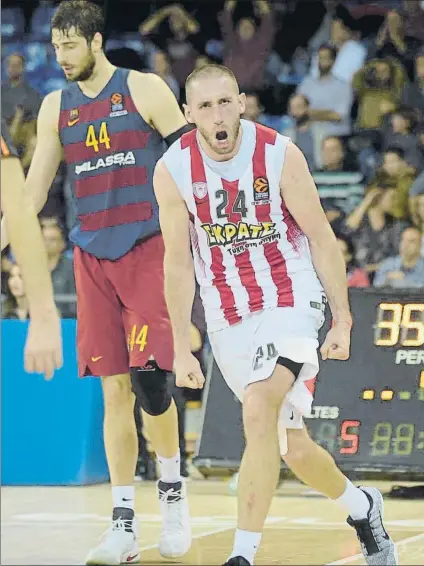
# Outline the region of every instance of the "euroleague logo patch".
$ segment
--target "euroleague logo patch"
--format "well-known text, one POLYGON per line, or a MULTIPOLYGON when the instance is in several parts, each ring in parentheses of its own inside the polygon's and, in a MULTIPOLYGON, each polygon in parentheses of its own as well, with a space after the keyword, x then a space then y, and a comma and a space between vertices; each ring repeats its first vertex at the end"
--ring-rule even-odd
POLYGON ((256 177, 253 184, 254 192, 254 203, 260 203, 269 200, 270 196, 268 179, 265 177, 256 177))
POLYGON ((120 93, 113 93, 110 99, 111 107, 110 117, 116 117, 123 116, 128 114, 128 111, 124 109, 124 98, 122 94, 120 93))
POLYGON ((194 182, 193 185, 193 192, 196 199, 197 200, 204 200, 207 196, 208 192, 208 188, 206 183, 202 182, 194 182))

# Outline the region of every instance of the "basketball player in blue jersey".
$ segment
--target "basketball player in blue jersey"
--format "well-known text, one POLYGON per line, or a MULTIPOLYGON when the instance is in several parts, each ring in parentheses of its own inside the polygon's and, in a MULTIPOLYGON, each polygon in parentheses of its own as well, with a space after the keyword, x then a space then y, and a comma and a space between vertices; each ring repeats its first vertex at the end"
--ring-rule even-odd
POLYGON ((30 321, 25 349, 25 369, 29 372, 43 373, 46 379, 52 378, 55 370, 62 366, 62 348, 60 318, 54 300, 52 282, 48 269, 46 252, 40 226, 30 198, 23 190, 24 184, 24 173, 16 150, 13 146, 6 124, 2 118, 1 128, 1 209, 8 221, 12 248, 23 275, 25 290, 29 305, 30 321))
POLYGON ((137 523, 134 514, 134 480, 138 447, 134 416, 134 394, 143 410, 143 421, 160 465, 158 492, 163 521, 158 550, 164 557, 175 558, 184 555, 191 546, 190 520, 185 485, 180 475, 177 409, 167 387, 166 373, 173 368, 173 341, 163 290, 163 261, 164 251, 152 181, 154 166, 163 153, 163 141, 171 145, 188 127, 174 96, 164 81, 156 75, 115 68, 105 57, 103 42, 104 19, 100 8, 84 0, 68 0, 60 4, 52 19, 52 41, 57 60, 70 84, 64 90, 50 93, 44 100, 38 116, 37 145, 26 183, 26 190, 33 195, 36 210, 42 209, 63 154, 73 183, 78 218, 69 236, 74 245, 78 330, 77 340, 79 376, 93 375, 101 377, 105 405, 104 437, 113 495, 112 525, 102 542, 89 553, 86 564, 112 564, 138 562, 137 523))

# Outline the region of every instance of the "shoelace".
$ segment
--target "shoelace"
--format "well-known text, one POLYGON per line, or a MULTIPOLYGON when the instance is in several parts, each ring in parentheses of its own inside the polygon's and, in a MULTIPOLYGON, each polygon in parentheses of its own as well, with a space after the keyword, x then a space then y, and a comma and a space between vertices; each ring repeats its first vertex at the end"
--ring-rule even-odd
POLYGON ((173 487, 165 491, 163 490, 159 490, 159 497, 160 501, 162 501, 166 503, 171 503, 178 502, 182 497, 182 489, 176 490, 175 491, 173 487))
POLYGON ((102 542, 107 539, 110 534, 126 530, 126 526, 132 528, 132 521, 128 520, 124 520, 120 518, 117 519, 112 521, 111 525, 108 528, 100 537, 100 542, 102 542))
POLYGON ((181 501, 182 495, 182 489, 174 490, 174 488, 171 488, 165 491, 159 489, 159 500, 167 504, 167 511, 165 520, 167 528, 173 531, 183 528, 182 520, 182 516, 180 511, 181 507, 173 504, 180 502, 181 501))

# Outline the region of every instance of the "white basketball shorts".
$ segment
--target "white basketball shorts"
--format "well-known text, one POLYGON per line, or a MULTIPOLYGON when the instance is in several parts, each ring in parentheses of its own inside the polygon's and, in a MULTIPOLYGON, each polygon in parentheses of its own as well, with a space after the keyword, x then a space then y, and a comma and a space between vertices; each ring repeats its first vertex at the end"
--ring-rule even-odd
MULTIPOLYGON (((286 442, 285 434, 281 435, 282 429, 292 428, 299 429, 303 428, 303 416, 310 414, 313 398, 309 382, 317 376, 319 370, 318 349, 318 332, 324 321, 325 298, 321 294, 313 298, 300 308, 294 307, 275 308, 252 314, 238 324, 209 334, 212 350, 216 361, 227 384, 241 402, 246 388, 249 384, 270 378, 275 368, 278 357, 284 357, 303 365, 298 377, 286 397, 281 407, 279 421, 280 441, 286 442)), ((284 446, 280 446, 284 455, 284 446)))

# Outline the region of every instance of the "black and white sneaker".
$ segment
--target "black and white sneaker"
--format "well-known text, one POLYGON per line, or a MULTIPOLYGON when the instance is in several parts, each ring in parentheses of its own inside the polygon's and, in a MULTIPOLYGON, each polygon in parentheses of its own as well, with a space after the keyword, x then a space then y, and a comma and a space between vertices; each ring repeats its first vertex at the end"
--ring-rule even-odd
POLYGON ((379 490, 375 488, 360 487, 367 497, 370 503, 370 507, 366 519, 354 520, 349 516, 346 523, 355 528, 366 563, 373 566, 392 566, 398 564, 398 558, 396 546, 386 531, 383 524, 383 498, 379 490))
POLYGON ((238 557, 233 557, 228 560, 223 566, 251 566, 250 562, 248 562, 248 560, 241 556, 236 556, 238 557))

